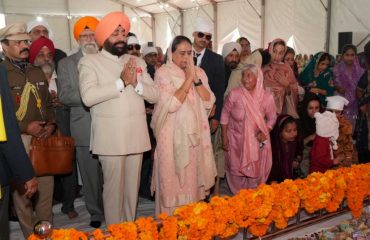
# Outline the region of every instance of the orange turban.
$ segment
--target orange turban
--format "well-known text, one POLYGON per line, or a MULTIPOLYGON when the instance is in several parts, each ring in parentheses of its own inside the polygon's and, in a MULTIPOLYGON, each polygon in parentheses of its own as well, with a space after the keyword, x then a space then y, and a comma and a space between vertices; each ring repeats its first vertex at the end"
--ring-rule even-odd
POLYGON ((83 31, 87 28, 92 29, 90 30, 95 31, 98 24, 99 24, 99 20, 97 18, 89 16, 86 16, 81 18, 75 23, 74 28, 74 38, 78 41, 80 35, 82 31, 83 31))
POLYGON ((128 17, 128 16, 121 12, 111 12, 102 18, 96 29, 95 36, 97 43, 102 47, 104 43, 119 25, 120 26, 125 30, 127 34, 130 30, 130 21, 128 17))

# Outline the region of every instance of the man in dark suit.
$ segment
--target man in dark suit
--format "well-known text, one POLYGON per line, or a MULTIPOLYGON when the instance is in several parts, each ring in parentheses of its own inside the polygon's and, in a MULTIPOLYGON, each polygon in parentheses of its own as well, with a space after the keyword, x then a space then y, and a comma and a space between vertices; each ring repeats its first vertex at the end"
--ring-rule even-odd
POLYGON ((11 96, 7 79, 7 73, 4 67, 0 65, 0 93, 3 118, 0 121, 4 121, 6 132, 6 141, 0 141, 0 240, 9 240, 8 208, 10 191, 10 182, 15 181, 24 185, 25 191, 25 195, 30 198, 37 190, 37 181, 32 166, 28 157, 21 139, 17 120, 16 120, 12 97, 11 96))
POLYGON ((194 55, 194 60, 197 66, 202 68, 205 72, 207 76, 210 87, 216 98, 216 106, 215 113, 210 122, 211 134, 215 133, 219 124, 223 103, 223 99, 225 88, 225 73, 224 64, 222 56, 209 50, 207 47, 212 38, 213 28, 213 23, 208 20, 198 18, 195 22, 194 30, 193 35, 194 39, 193 43, 194 55))

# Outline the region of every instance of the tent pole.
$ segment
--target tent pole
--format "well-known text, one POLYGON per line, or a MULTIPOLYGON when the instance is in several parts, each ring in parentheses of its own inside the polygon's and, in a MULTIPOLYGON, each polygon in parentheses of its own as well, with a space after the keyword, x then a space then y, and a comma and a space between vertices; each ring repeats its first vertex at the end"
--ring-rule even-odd
POLYGON ((328 4, 326 9, 327 11, 326 29, 326 39, 325 48, 326 52, 329 52, 330 50, 330 44, 331 26, 331 19, 332 5, 332 1, 330 0, 328 0, 327 4, 328 4))
POLYGON ((69 0, 64 1, 66 2, 67 14, 68 12, 67 19, 68 30, 69 46, 69 51, 72 51, 72 47, 73 43, 72 43, 71 26, 71 22, 70 7, 69 0))
POLYGON ((217 46, 216 48, 216 52, 218 48, 218 8, 217 3, 216 1, 212 1, 213 11, 214 32, 213 37, 213 45, 212 43, 213 50, 215 50, 215 46, 217 46))
POLYGON ((181 35, 184 35, 184 11, 182 10, 180 11, 181 23, 181 28, 180 29, 181 35))
POLYGON ((156 45, 157 45, 156 42, 156 28, 155 15, 153 14, 151 14, 151 21, 152 29, 151 27, 152 31, 152 42, 156 45))
POLYGON ((266 3, 265 0, 261 0, 261 17, 260 15, 261 23, 261 45, 259 45, 263 48, 264 48, 265 38, 265 7, 266 3))

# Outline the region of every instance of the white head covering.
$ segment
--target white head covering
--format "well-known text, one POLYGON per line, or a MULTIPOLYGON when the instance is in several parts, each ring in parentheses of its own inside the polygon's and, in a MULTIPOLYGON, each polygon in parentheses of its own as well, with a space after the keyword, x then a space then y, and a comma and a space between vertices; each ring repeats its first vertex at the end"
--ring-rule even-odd
POLYGON ((32 29, 37 26, 43 26, 48 30, 49 34, 49 39, 52 39, 53 37, 53 33, 49 24, 44 20, 38 21, 40 20, 34 20, 27 23, 27 31, 28 33, 31 32, 32 29))
POLYGON ((134 36, 129 36, 131 37, 128 37, 127 41, 127 45, 138 44, 139 44, 139 43, 138 39, 134 36))
POLYGON ((195 21, 194 26, 194 32, 199 32, 213 34, 213 23, 209 20, 198 17, 195 21))
POLYGON ((326 111, 323 113, 318 112, 314 114, 316 125, 316 134, 321 137, 325 137, 330 138, 330 139, 333 144, 333 149, 335 150, 338 148, 336 140, 338 139, 339 135, 339 122, 335 115, 336 114, 329 111, 326 111))
POLYGON ((344 107, 344 106, 348 105, 349 101, 345 98, 341 96, 329 96, 331 97, 326 97, 327 104, 326 108, 329 109, 334 110, 338 110, 342 111, 344 107))
POLYGON ((229 42, 225 44, 224 45, 222 49, 222 54, 223 58, 226 58, 227 55, 231 53, 231 52, 235 50, 240 54, 241 52, 241 45, 239 43, 233 42, 229 42))
POLYGON ((142 51, 142 54, 144 57, 149 54, 151 53, 155 53, 158 54, 156 47, 150 47, 146 45, 146 47, 145 45, 142 51))

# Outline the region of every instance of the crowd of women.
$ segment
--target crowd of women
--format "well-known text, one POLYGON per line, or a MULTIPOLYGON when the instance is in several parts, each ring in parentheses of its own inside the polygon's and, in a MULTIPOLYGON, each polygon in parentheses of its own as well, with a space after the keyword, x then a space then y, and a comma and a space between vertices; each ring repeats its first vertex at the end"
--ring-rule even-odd
MULTIPOLYGON (((370 42, 366 45, 364 53, 358 55, 356 45, 345 45, 342 51, 341 58, 338 62, 327 52, 319 52, 313 55, 302 68, 296 60, 294 50, 288 47, 282 39, 276 39, 270 43, 267 50, 260 49, 256 50, 262 58, 261 64, 250 64, 247 58, 239 59, 237 70, 239 84, 230 88, 231 77, 235 78, 232 71, 226 93, 220 123, 222 127, 222 147, 225 154, 225 170, 227 183, 233 195, 243 188, 256 188, 260 183, 280 182, 286 179, 302 178, 315 171, 323 172, 329 169, 348 166, 352 164, 369 162, 369 111, 367 107, 369 100, 368 80, 370 42)), ((205 182, 215 174, 208 154, 213 154, 209 151, 211 143, 207 122, 212 102, 212 95, 203 95, 195 86, 187 84, 192 78, 189 72, 192 67, 176 59, 174 55, 183 53, 191 55, 191 41, 186 41, 187 50, 179 50, 180 45, 173 45, 169 52, 168 61, 156 74, 155 81, 161 92, 161 101, 155 105, 153 120, 157 137, 156 164, 161 171, 154 175, 154 179, 161 178, 160 184, 167 182, 170 188, 164 188, 158 185, 155 189, 168 192, 165 196, 173 196, 166 199, 161 198, 160 201, 175 201, 182 204, 205 198, 207 191, 199 191, 201 186, 208 191, 213 182, 205 182), (193 191, 194 199, 184 199, 180 193, 184 191, 193 191), (174 156, 174 161, 166 156, 174 156), (177 183, 173 184, 173 179, 177 179, 177 183)), ((205 90, 210 90, 203 71, 199 68, 195 68, 194 72, 204 84, 205 90)), ((177 36, 173 44, 178 42, 177 36)))

